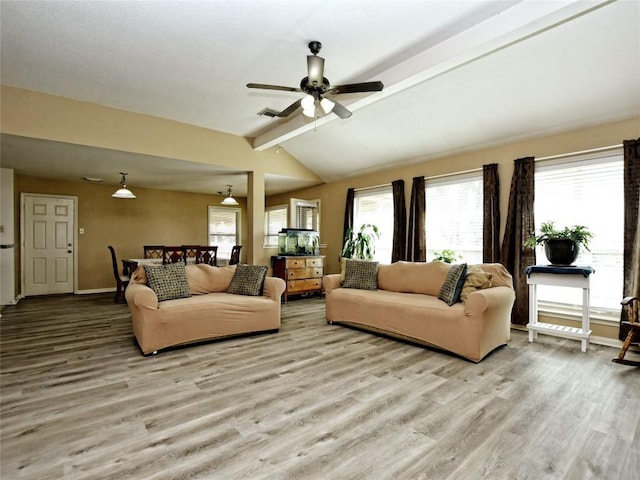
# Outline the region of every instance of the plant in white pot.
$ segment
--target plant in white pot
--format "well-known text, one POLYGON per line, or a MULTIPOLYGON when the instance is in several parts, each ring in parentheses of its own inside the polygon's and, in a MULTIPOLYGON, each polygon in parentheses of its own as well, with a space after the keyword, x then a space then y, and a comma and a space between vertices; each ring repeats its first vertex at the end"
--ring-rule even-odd
POLYGON ((589 251, 589 242, 594 237, 587 227, 580 225, 576 225, 559 229, 555 228, 554 222, 545 222, 541 225, 539 234, 534 234, 525 241, 524 245, 528 247, 534 248, 538 245, 543 245, 546 257, 552 265, 565 266, 571 265, 575 261, 578 256, 581 246, 589 251))
POLYGON ((345 236, 343 249, 341 255, 344 258, 352 259, 353 258, 367 260, 373 260, 375 253, 375 240, 381 236, 377 226, 370 224, 363 224, 360 228, 358 232, 354 232, 351 228, 348 229, 345 236))

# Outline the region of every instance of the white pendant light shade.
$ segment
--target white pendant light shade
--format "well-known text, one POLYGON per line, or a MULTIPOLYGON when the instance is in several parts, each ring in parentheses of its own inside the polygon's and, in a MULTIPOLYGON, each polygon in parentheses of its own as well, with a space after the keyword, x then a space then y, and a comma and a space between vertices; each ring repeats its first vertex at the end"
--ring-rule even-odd
POLYGON ((115 198, 126 199, 134 199, 137 197, 126 187, 126 178, 127 172, 120 172, 122 176, 121 182, 120 182, 122 186, 116 192, 111 195, 115 198))
POLYGON ((224 199, 221 203, 222 205, 229 206, 236 206, 240 204, 232 197, 231 189, 232 187, 231 185, 227 185, 228 189, 228 196, 224 198, 224 199))

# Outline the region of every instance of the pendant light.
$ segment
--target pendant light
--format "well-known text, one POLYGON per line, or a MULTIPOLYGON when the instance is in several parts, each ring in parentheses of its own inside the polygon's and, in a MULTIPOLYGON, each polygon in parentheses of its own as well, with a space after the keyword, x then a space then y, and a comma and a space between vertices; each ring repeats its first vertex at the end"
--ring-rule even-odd
POLYGON ((222 205, 231 206, 236 206, 240 204, 232 197, 232 190, 231 192, 232 187, 231 185, 227 185, 228 189, 228 196, 224 198, 224 199, 221 203, 222 205))
POLYGON ((123 186, 114 193, 113 192, 112 197, 116 198, 127 199, 134 199, 137 197, 126 187, 126 178, 127 172, 120 172, 122 178, 120 184, 123 186))

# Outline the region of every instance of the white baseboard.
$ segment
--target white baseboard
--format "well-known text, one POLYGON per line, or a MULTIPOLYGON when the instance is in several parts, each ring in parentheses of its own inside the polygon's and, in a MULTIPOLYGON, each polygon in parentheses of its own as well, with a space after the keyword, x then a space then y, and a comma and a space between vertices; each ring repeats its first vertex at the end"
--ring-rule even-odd
POLYGON ((93 289, 79 290, 74 293, 81 295, 86 294, 106 293, 113 292, 117 291, 116 290, 116 288, 100 288, 98 289, 93 289))

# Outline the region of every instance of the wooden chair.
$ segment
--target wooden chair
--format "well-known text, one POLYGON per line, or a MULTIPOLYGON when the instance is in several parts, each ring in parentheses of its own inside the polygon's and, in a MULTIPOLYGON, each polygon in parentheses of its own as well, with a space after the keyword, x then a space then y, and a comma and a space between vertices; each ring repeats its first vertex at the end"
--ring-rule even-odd
POLYGON ((236 245, 235 244, 232 248, 231 255, 228 264, 231 265, 238 264, 240 260, 240 253, 242 246, 236 245))
POLYGON ((213 266, 217 266, 217 254, 218 246, 202 246, 197 249, 196 253, 195 262, 197 264, 201 263, 206 264, 213 266))
POLYGON ((163 256, 163 251, 164 245, 143 245, 144 253, 144 258, 155 259, 161 259, 163 256))
POLYGON ((185 251, 182 246, 163 246, 162 264, 166 264, 182 262, 186 262, 185 251))
POLYGON ((196 263, 197 250, 202 246, 198 245, 182 245, 183 250, 184 248, 185 254, 185 262, 188 263, 196 263))
POLYGON ((617 358, 613 359, 613 362, 633 366, 640 366, 640 360, 631 360, 625 359, 626 352, 632 344, 640 343, 640 297, 626 297, 621 302, 622 305, 628 309, 628 320, 621 323, 630 329, 617 358))
POLYGON ((114 301, 116 302, 125 301, 124 292, 128 285, 130 280, 130 276, 119 273, 118 265, 115 252, 113 247, 109 244, 108 249, 110 250, 112 261, 113 271, 116 282, 116 293, 114 301))

